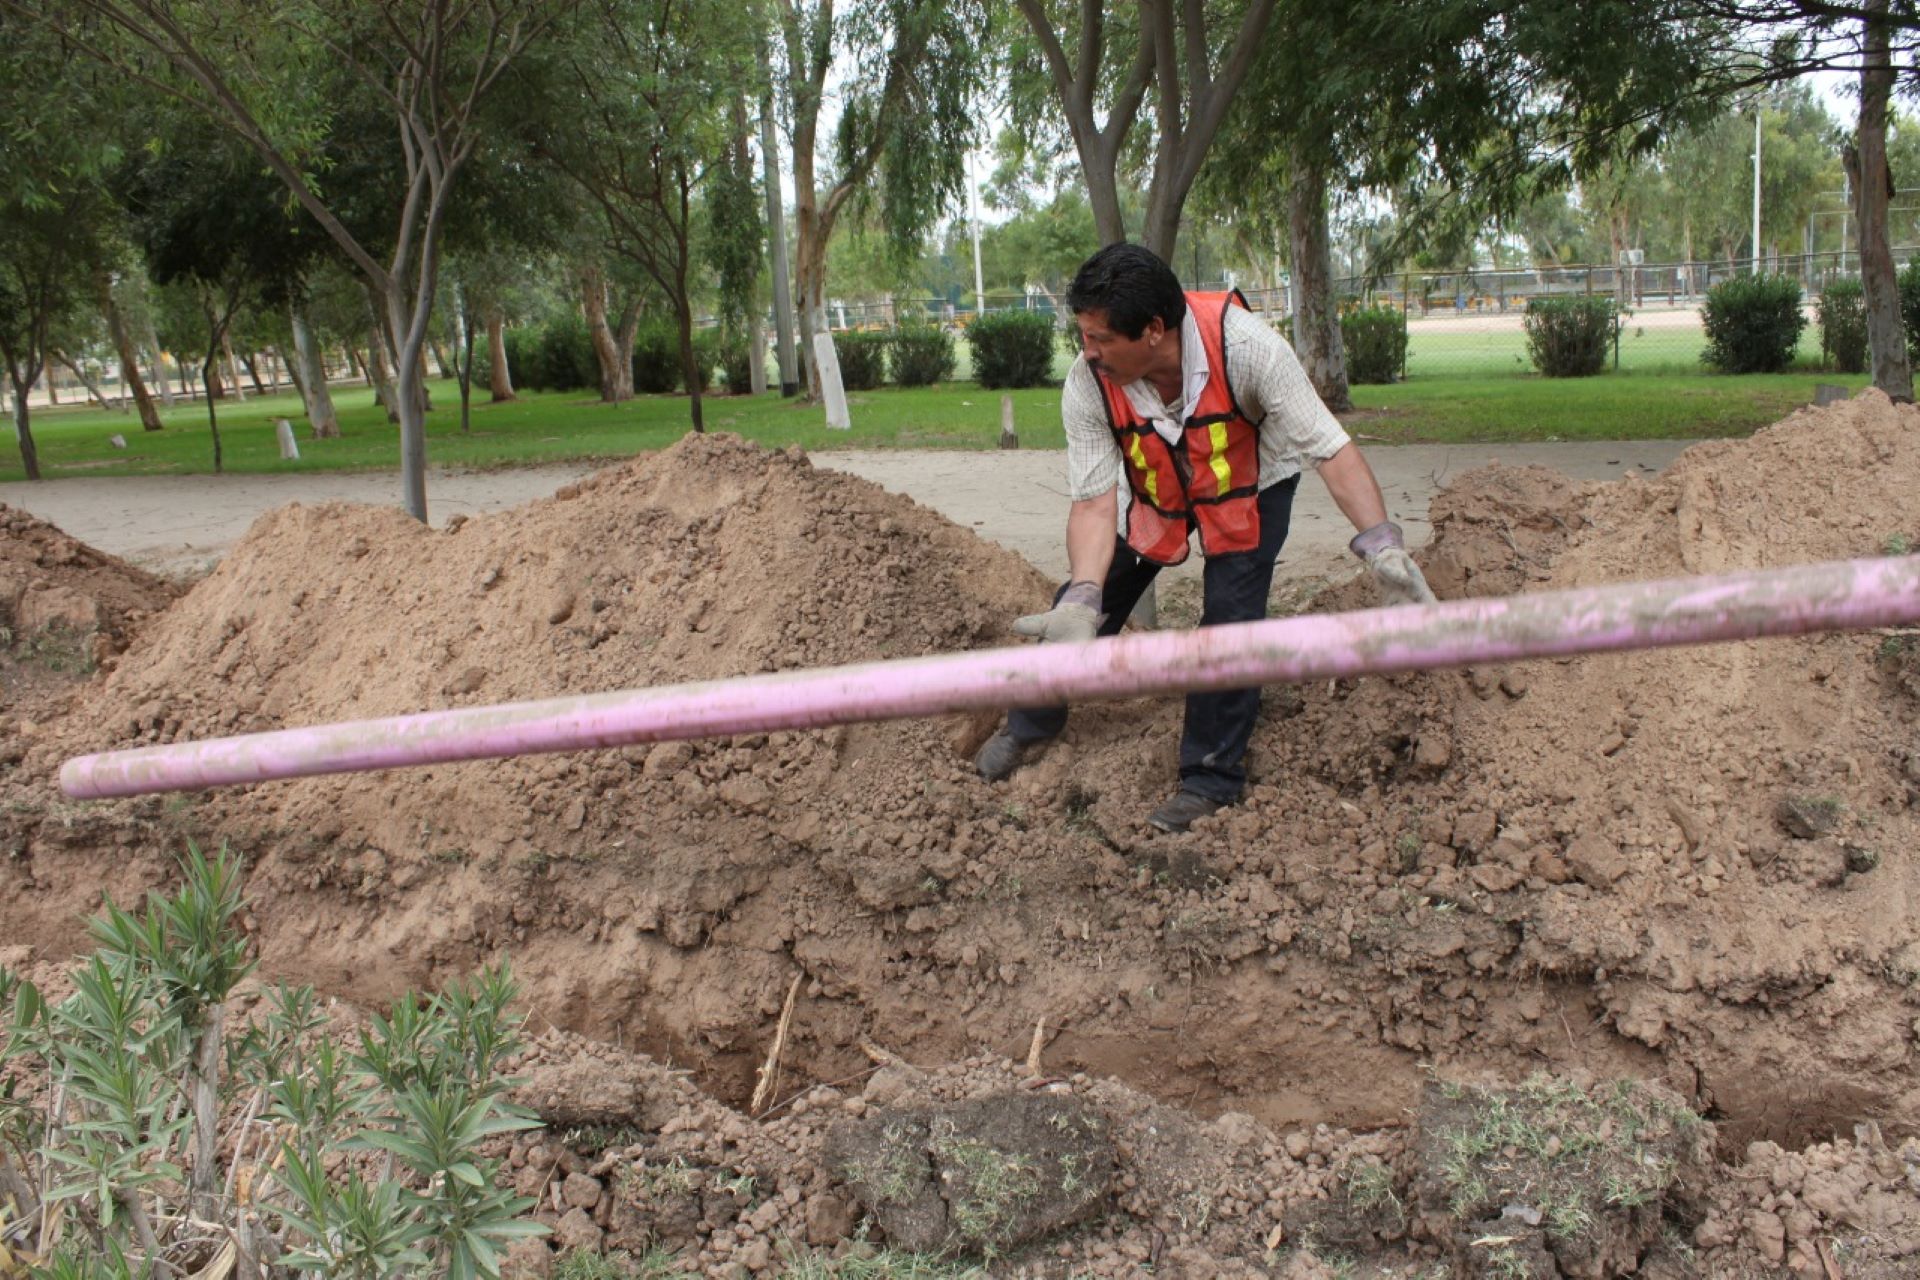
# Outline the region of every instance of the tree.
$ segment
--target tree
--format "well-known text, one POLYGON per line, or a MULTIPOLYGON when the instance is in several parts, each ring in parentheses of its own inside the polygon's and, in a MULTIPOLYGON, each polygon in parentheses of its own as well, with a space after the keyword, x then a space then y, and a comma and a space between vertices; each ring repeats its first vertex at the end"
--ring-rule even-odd
POLYGON ((597 55, 567 58, 566 80, 584 107, 582 117, 535 131, 535 151, 572 179, 604 215, 613 248, 652 278, 674 310, 693 430, 703 431, 702 383, 693 343, 696 195, 730 146, 727 119, 719 104, 747 86, 752 49, 735 7, 717 0, 598 0, 584 37, 597 55))
POLYGON ((794 275, 811 394, 820 394, 813 359, 813 334, 826 331, 826 251, 842 213, 853 203, 874 203, 893 249, 904 260, 917 255, 922 236, 964 191, 966 154, 973 141, 973 98, 989 25, 984 0, 954 0, 932 5, 913 0, 857 0, 837 15, 833 0, 779 0, 779 23, 785 54, 784 87, 793 162, 796 240, 794 275), (835 66, 845 73, 838 87, 841 109, 830 180, 822 186, 817 154, 819 118, 828 71, 835 66))
POLYGON ((1101 241, 1109 244, 1126 238, 1119 199, 1118 168, 1128 137, 1150 84, 1154 91, 1153 151, 1142 239, 1145 246, 1169 261, 1173 259, 1183 208, 1230 106, 1246 77, 1275 12, 1276 0, 1245 0, 1237 4, 1184 3, 1177 8, 1170 0, 1142 0, 1135 27, 1111 22, 1103 0, 1078 0, 1074 58, 1068 59, 1063 22, 1046 0, 1015 0, 1037 44, 1078 154, 1101 241), (1101 102, 1107 105, 1105 121, 1095 119, 1101 102))
POLYGON ((1888 231, 1888 209, 1892 196, 1892 176, 1887 160, 1886 137, 1891 95, 1896 78, 1891 53, 1892 42, 1887 0, 1864 0, 1860 120, 1853 140, 1843 152, 1859 225, 1862 278, 1874 385, 1898 402, 1912 403, 1914 388, 1888 231))
POLYGON ((112 206, 98 180, 119 152, 96 116, 74 54, 11 14, 0 14, 0 39, 6 42, 9 57, 0 61, 0 87, 14 122, 0 133, 0 172, 7 175, 0 193, 0 354, 13 395, 13 426, 27 479, 41 478, 28 401, 32 387, 45 371, 60 330, 92 293, 92 278, 111 238, 112 206))
POLYGON ((578 0, 494 0, 482 6, 458 0, 317 0, 277 3, 237 25, 227 7, 204 0, 3 0, 134 80, 189 102, 239 135, 364 276, 397 349, 403 504, 410 515, 426 520, 424 403, 421 367, 437 282, 442 229, 460 173, 483 135, 482 107, 502 76, 578 0), (347 225, 310 166, 338 103, 338 80, 313 73, 316 66, 338 68, 389 114, 404 166, 404 183, 392 205, 384 261, 347 225))

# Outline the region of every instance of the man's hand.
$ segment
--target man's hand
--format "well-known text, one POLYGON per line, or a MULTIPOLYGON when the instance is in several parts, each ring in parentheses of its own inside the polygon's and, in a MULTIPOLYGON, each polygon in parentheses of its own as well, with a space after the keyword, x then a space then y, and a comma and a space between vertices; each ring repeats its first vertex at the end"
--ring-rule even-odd
POLYGON ((1356 536, 1349 545, 1352 550, 1364 559, 1374 576, 1385 606, 1415 603, 1436 604, 1436 599, 1418 566, 1404 547, 1404 540, 1399 526, 1391 522, 1382 522, 1356 536))
POLYGON ((1011 626, 1017 634, 1038 638, 1045 643, 1079 643, 1094 640, 1102 620, 1100 612, 1101 590, 1100 585, 1090 582, 1074 582, 1067 586, 1050 611, 1019 617, 1011 626))

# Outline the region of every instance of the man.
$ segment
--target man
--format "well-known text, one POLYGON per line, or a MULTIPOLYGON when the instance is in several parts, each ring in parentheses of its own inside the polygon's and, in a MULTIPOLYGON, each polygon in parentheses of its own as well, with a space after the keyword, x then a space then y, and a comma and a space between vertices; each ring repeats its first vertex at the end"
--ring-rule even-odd
MULTIPOLYGON (((1386 510, 1379 484, 1358 448, 1318 398, 1288 343, 1247 309, 1238 294, 1185 293, 1169 266, 1143 247, 1117 243, 1098 252, 1080 268, 1066 296, 1079 328, 1082 350, 1064 384, 1062 408, 1068 446, 1070 512, 1066 531, 1070 576, 1050 611, 1019 618, 1013 629, 1053 644, 1115 635, 1161 567, 1182 562, 1196 533, 1205 556, 1203 626, 1262 620, 1303 465, 1314 465, 1337 505, 1360 532, 1349 545, 1371 567, 1387 604, 1435 599, 1386 510)), ((1244 756, 1261 700, 1256 689, 1189 694, 1180 753, 1180 791, 1149 816, 1154 827, 1174 833, 1238 800, 1245 785, 1244 756)), ((1009 777, 1029 749, 1063 731, 1066 707, 1017 709, 975 757, 979 773, 990 782, 1009 777)))

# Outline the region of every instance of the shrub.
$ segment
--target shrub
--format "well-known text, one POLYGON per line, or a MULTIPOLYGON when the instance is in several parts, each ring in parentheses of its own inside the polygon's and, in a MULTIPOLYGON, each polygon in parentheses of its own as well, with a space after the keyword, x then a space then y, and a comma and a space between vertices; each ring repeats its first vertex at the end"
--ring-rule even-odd
POLYGON ((1898 273, 1897 282, 1900 312, 1911 362, 1920 363, 1920 259, 1911 262, 1898 273))
MULTIPOLYGON (((718 329, 697 330, 693 335, 693 355, 700 388, 703 392, 711 387, 722 358, 722 335, 718 329)), ((676 365, 677 370, 677 337, 677 333, 675 337, 676 365)))
MULTIPOLYGON (((1858 373, 1866 368, 1868 349, 1863 287, 1859 279, 1843 279, 1833 280, 1821 294, 1817 307, 1823 357, 1833 369, 1846 373, 1858 373)), ((1902 295, 1903 311, 1906 298, 1902 295)))
POLYGON ((547 1232, 521 1215, 535 1204, 502 1186, 503 1163, 482 1149, 540 1121, 506 1103, 502 1062, 518 1050, 515 987, 504 966, 430 998, 409 993, 357 1031, 334 1026, 310 988, 268 988, 264 1016, 230 1022, 224 1001, 249 972, 238 862, 221 853, 209 860, 189 846, 181 889, 130 913, 109 902, 90 930, 98 949, 71 971, 71 995, 52 1003, 31 983, 0 967, 0 1064, 10 1079, 0 1098, 0 1161, 10 1198, 0 1261, 38 1255, 48 1276, 179 1275, 179 1263, 230 1242, 304 1272, 344 1278, 498 1275, 497 1257, 514 1241, 547 1232), (15 1073, 41 1074, 51 1083, 37 1095, 14 1091, 15 1073), (64 1242, 42 1207, 71 1205, 64 1242), (245 1198, 227 1193, 244 1167, 256 1181, 245 1198), (356 1158, 369 1150, 386 1153, 382 1166, 356 1158))
POLYGON ((871 391, 885 381, 889 334, 876 331, 844 331, 834 335, 835 348, 840 366, 843 386, 847 391, 871 391))
POLYGON ((1390 383, 1398 380, 1404 365, 1408 339, 1404 315, 1390 304, 1349 311, 1341 317, 1341 329, 1349 381, 1355 384, 1390 383))
POLYGON ((966 335, 972 357, 975 378, 984 389, 1042 386, 1050 377, 1053 365, 1056 325, 1050 312, 1010 311, 980 315, 969 324, 966 335))
POLYGON ((509 365, 517 384, 536 390, 568 391, 600 387, 600 367, 584 318, 576 314, 558 314, 527 332, 524 351, 516 361, 516 353, 509 346, 509 365))
POLYGON ((898 385, 904 387, 930 386, 952 377, 956 362, 955 342, 951 333, 945 328, 925 322, 911 321, 898 325, 891 333, 893 377, 898 385))
POLYGON ((756 358, 761 359, 764 372, 764 352, 761 345, 739 338, 722 342, 719 353, 719 363, 729 394, 738 395, 750 394, 752 389, 752 370, 751 361, 756 358))
POLYGON ((677 328, 670 320, 656 319, 641 322, 636 332, 632 361, 634 388, 638 394, 661 394, 673 391, 682 382, 677 328))
POLYGON ((1791 365, 1806 319, 1801 310, 1801 289, 1798 281, 1788 276, 1750 275, 1728 280, 1710 288, 1701 317, 1708 341, 1702 359, 1723 373, 1777 372, 1791 365))
POLYGON ((1590 376, 1602 372, 1618 327, 1618 314, 1612 297, 1538 297, 1529 300, 1523 320, 1529 354, 1536 369, 1547 377, 1590 376))

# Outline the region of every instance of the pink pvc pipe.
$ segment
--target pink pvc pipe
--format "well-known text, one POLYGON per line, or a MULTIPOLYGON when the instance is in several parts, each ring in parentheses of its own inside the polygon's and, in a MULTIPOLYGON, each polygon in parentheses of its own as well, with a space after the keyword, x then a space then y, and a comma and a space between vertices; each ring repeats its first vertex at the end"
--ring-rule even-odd
POLYGON ((1082 645, 1027 646, 333 724, 87 756, 68 761, 60 772, 63 792, 75 798, 107 797, 343 772, 988 709, 1325 679, 1524 659, 1920 622, 1920 556, 1808 565, 1794 568, 1265 621, 1189 631, 1133 634, 1082 645))

